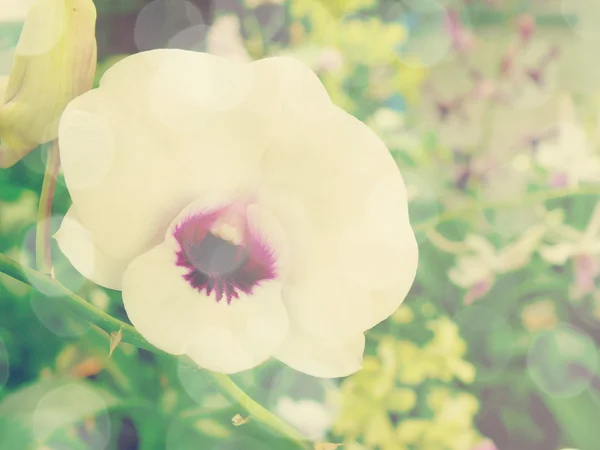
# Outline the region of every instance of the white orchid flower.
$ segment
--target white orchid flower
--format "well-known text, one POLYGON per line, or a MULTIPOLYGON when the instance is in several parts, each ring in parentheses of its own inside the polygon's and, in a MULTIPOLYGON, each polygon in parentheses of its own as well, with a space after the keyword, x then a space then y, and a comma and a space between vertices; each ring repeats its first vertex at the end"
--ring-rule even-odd
POLYGON ((600 181, 600 159, 594 147, 588 138, 586 131, 578 125, 566 122, 556 125, 556 139, 544 142, 539 148, 536 155, 537 163, 542 167, 554 175, 554 185, 559 179, 561 184, 572 186, 581 183, 592 183, 600 181))
POLYGON ((448 242, 442 236, 435 232, 431 232, 427 235, 437 247, 449 252, 457 254, 455 265, 448 272, 449 278, 454 284, 467 290, 464 302, 469 305, 486 294, 492 287, 497 275, 503 274, 518 270, 526 266, 549 228, 555 225, 558 215, 551 212, 544 217, 543 222, 535 225, 524 232, 518 239, 501 249, 496 249, 492 243, 483 236, 479 235, 468 235, 462 243, 448 242))
POLYGON ((581 231, 567 225, 561 225, 550 239, 551 243, 540 248, 540 254, 548 263, 558 265, 565 265, 568 261, 572 261, 574 272, 574 283, 571 289, 571 297, 578 299, 596 290, 596 278, 600 273, 600 203, 598 203, 593 211, 585 231, 581 231))
POLYGON ((132 323, 149 342, 170 354, 185 354, 202 367, 227 374, 249 369, 272 357, 315 377, 340 377, 359 370, 364 349, 364 332, 392 314, 405 298, 415 276, 419 251, 409 221, 404 181, 386 147, 366 125, 334 106, 316 75, 294 59, 272 58, 246 64, 211 55, 180 50, 156 50, 127 57, 106 72, 99 87, 71 102, 60 122, 59 141, 64 177, 74 203, 56 236, 62 251, 82 274, 105 287, 122 290, 124 306, 132 323))
POLYGON ((544 260, 552 264, 563 265, 570 259, 579 256, 596 256, 600 255, 600 203, 597 203, 588 223, 587 227, 585 231, 580 231, 570 226, 561 224, 554 234, 552 244, 545 245, 540 248, 540 254, 544 260))

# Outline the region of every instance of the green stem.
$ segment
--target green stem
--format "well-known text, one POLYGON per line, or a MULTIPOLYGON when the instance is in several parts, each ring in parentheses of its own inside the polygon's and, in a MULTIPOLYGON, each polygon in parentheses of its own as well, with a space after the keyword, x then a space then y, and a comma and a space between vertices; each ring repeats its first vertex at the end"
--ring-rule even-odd
POLYGON ((54 140, 48 149, 45 173, 40 198, 37 218, 36 239, 36 264, 38 269, 43 273, 50 274, 52 270, 52 265, 50 249, 50 238, 51 225, 50 218, 52 205, 60 164, 58 141, 54 140))
MULTIPOLYGON (((53 300, 85 320, 95 325, 105 332, 108 339, 111 333, 122 330, 122 342, 157 353, 163 353, 144 339, 134 327, 113 317, 89 303, 48 276, 35 270, 25 267, 0 252, 0 272, 33 287, 42 288, 45 293, 55 296, 53 300)), ((287 438, 303 449, 311 448, 309 443, 293 428, 274 415, 250 397, 231 380, 228 376, 206 370, 205 372, 210 378, 221 390, 224 395, 236 402, 255 420, 261 422, 277 433, 287 438)))
POLYGON ((122 341, 153 352, 161 352, 150 344, 131 326, 113 317, 89 303, 63 286, 58 282, 47 275, 22 265, 5 255, 0 253, 0 272, 35 288, 41 289, 45 294, 53 296, 53 300, 61 306, 66 307, 72 312, 81 318, 97 326, 108 334, 122 330, 122 341))
POLYGON ((249 396, 226 375, 214 372, 207 372, 212 381, 218 386, 224 395, 240 404, 249 414, 252 420, 256 420, 266 425, 280 434, 289 438, 299 446, 299 448, 306 449, 312 448, 302 435, 295 429, 275 416, 249 396))

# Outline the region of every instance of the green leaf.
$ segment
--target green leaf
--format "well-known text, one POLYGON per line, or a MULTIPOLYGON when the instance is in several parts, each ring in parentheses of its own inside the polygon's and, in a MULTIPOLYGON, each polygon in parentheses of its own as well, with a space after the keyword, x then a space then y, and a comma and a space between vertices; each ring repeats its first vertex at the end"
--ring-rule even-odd
POLYGON ((598 418, 600 415, 600 404, 593 400, 588 390, 577 396, 570 398, 559 398, 548 396, 543 396, 544 401, 553 414, 560 426, 563 433, 568 440, 564 446, 571 446, 580 450, 594 450, 598 448, 598 418))
POLYGON ((87 382, 74 379, 51 379, 41 381, 6 396, 0 404, 0 448, 10 448, 26 450, 36 448, 41 444, 48 441, 56 433, 66 428, 80 423, 86 419, 106 412, 120 403, 118 399, 107 391, 87 382))

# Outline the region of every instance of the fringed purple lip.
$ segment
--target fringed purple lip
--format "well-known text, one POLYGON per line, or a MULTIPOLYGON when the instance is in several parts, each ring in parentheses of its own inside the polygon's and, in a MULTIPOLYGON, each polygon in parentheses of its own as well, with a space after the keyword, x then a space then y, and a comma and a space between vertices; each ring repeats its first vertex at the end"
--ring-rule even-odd
POLYGON ((177 265, 189 269, 183 277, 196 290, 211 295, 214 291, 217 303, 225 297, 230 305, 233 298, 238 299, 240 291, 248 295, 263 281, 273 279, 277 276, 275 255, 269 245, 249 227, 245 217, 239 221, 243 230, 239 230, 243 238, 241 243, 237 244, 220 237, 212 228, 222 215, 228 213, 225 209, 189 216, 176 226, 173 234, 180 247, 177 256, 177 265))

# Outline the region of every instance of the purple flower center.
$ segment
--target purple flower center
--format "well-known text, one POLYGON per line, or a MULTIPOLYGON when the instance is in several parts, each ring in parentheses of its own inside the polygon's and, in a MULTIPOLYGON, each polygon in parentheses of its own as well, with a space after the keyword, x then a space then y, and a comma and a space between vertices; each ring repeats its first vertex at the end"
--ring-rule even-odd
POLYGON ((241 291, 249 296, 260 282, 277 278, 275 255, 267 242, 253 232, 244 219, 238 227, 242 237, 239 243, 235 243, 221 236, 212 228, 225 211, 221 210, 214 212, 194 215, 186 218, 175 228, 174 235, 180 247, 177 256, 177 265, 189 269, 182 277, 197 291, 210 295, 214 292, 218 303, 225 297, 229 305, 234 297, 238 299, 241 291))

